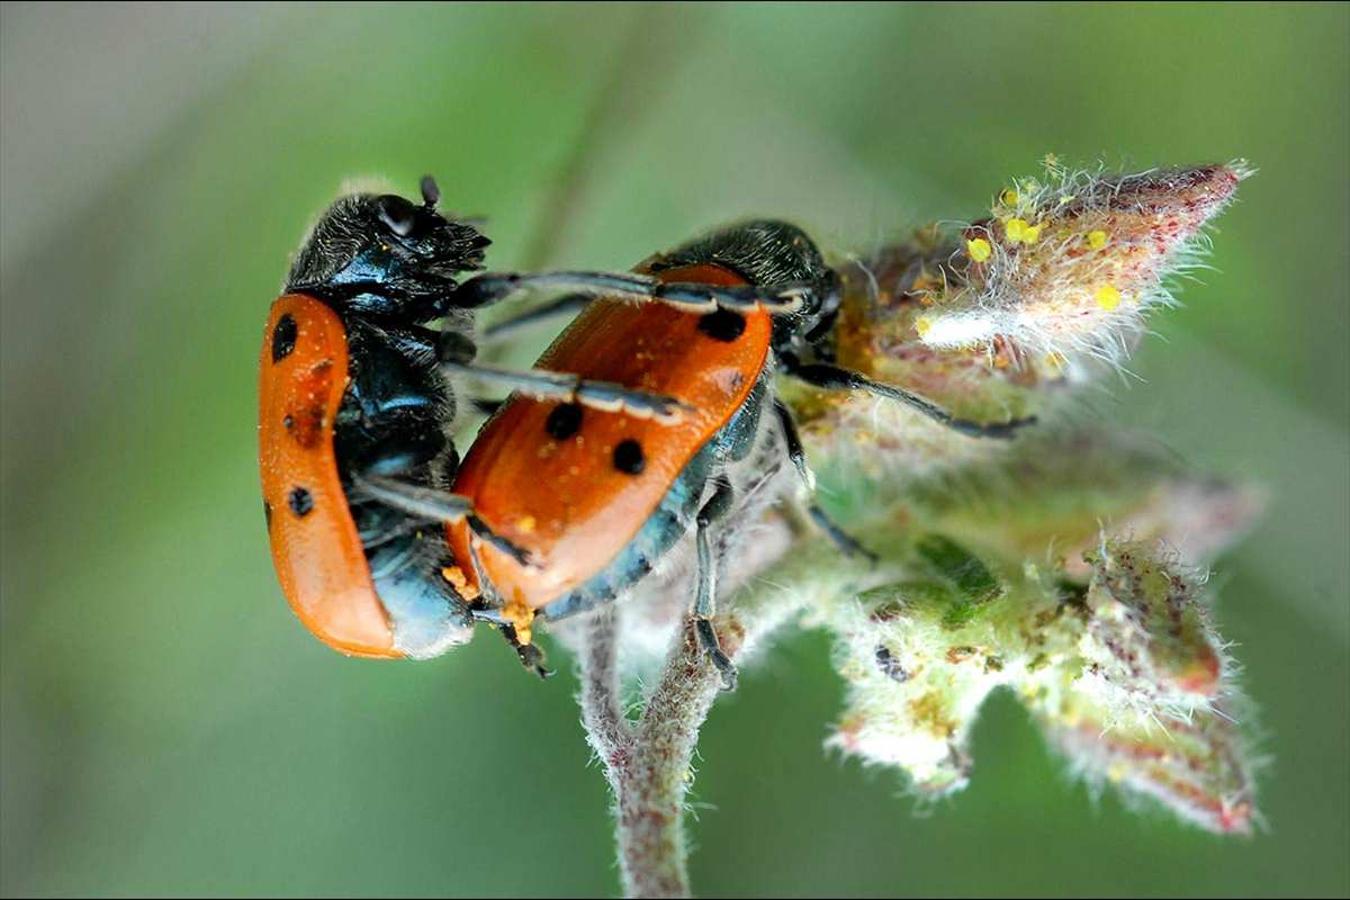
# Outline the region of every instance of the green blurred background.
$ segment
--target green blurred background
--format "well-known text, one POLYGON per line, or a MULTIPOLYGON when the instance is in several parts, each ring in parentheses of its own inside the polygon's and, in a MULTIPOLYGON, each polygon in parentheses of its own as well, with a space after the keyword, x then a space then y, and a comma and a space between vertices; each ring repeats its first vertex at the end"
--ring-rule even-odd
POLYGON ((348 661, 319 645, 292 619, 267 556, 254 456, 256 360, 264 317, 302 230, 349 175, 383 173, 408 193, 424 171, 438 175, 450 208, 490 216, 491 265, 623 266, 719 221, 755 212, 795 217, 835 249, 863 248, 928 218, 976 217, 1009 175, 1035 173, 1041 155, 1137 167, 1249 157, 1261 170, 1218 224, 1211 263, 1131 366, 1142 377, 1095 399, 1099 414, 1151 428, 1198 465, 1264 481, 1274 499, 1260 528, 1219 566, 1220 619, 1262 712, 1265 830, 1250 840, 1212 838, 1152 813, 1139 816, 1071 781, 1011 699, 993 701, 976 737, 974 784, 954 800, 919 811, 892 775, 827 758, 820 745, 842 696, 819 635, 793 637, 714 711, 701 744, 694 888, 710 894, 1342 894, 1350 891, 1347 725, 1350 472, 1347 349, 1350 6, 688 6, 182 7, 7 4, 0 25, 3 252, 3 701, 0 889, 6 894, 615 894, 603 777, 587 760, 569 675, 536 684, 489 638, 424 665, 348 661))

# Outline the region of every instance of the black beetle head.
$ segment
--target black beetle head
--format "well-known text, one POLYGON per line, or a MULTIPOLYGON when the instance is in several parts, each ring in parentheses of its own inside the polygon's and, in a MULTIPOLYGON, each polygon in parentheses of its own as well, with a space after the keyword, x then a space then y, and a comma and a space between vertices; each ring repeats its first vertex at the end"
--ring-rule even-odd
POLYGON ((421 181, 422 201, 420 205, 398 195, 352 194, 338 198, 320 218, 297 255, 285 285, 286 292, 308 292, 336 305, 368 315, 396 318, 406 322, 421 322, 443 315, 461 274, 482 268, 483 250, 491 242, 471 224, 444 216, 435 209, 440 195, 435 182, 429 175, 421 181))

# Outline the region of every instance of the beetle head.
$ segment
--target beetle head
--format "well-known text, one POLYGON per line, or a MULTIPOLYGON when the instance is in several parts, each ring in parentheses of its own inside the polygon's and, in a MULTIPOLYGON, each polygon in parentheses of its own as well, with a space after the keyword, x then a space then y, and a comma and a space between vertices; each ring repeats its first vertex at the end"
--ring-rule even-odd
POLYGON ((490 242, 471 223, 444 216, 436 209, 441 193, 429 175, 421 181, 421 205, 395 194, 351 194, 338 198, 319 219, 295 259, 285 286, 287 292, 311 293, 331 303, 367 315, 392 318, 404 323, 420 323, 444 314, 447 301, 462 273, 481 269, 484 249, 490 242))

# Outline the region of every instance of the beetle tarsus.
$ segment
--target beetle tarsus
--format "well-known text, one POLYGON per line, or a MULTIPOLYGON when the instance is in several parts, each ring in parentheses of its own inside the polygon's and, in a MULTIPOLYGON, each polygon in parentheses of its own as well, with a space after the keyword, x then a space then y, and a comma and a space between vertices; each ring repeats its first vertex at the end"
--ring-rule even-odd
POLYGON ((556 675, 555 671, 545 666, 546 654, 534 643, 521 643, 516 628, 512 624, 503 622, 498 626, 503 636, 510 646, 515 650, 522 665, 542 680, 546 680, 556 675))
POLYGON ((711 620, 699 617, 695 622, 697 634, 703 650, 720 674, 723 691, 734 691, 738 683, 738 670, 722 648, 711 620))

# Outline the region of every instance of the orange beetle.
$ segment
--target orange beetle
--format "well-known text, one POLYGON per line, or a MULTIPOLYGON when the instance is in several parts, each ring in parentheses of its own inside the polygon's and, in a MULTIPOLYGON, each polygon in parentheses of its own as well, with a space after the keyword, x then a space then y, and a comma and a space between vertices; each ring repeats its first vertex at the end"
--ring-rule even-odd
POLYGON ((321 301, 303 294, 286 294, 273 304, 261 363, 259 442, 265 512, 278 576, 296 614, 308 628, 338 650, 358 656, 399 657, 388 615, 376 592, 357 526, 348 506, 334 448, 334 427, 349 377, 346 329, 337 314, 321 301))
MULTIPOLYGON (((529 552, 530 565, 478 540, 464 521, 447 524, 448 539, 467 583, 484 593, 483 619, 494 617, 527 643, 535 616, 558 620, 615 598, 641 578, 692 526, 699 566, 693 611, 699 636, 730 689, 736 670, 720 648, 711 620, 715 610, 717 565, 714 526, 740 510, 745 487, 786 454, 808 486, 813 484, 791 414, 772 394, 771 378, 779 369, 820 387, 864 390, 905 403, 968 434, 1006 436, 1022 421, 989 427, 957 420, 922 398, 831 364, 826 341, 838 307, 838 278, 803 231, 783 222, 756 221, 729 228, 648 261, 631 274, 573 272, 483 275, 466 282, 458 292, 476 304, 535 287, 569 293, 556 307, 588 305, 538 361, 541 368, 672 396, 685 407, 677 421, 655 422, 622 410, 607 413, 552 399, 513 397, 486 423, 471 447, 452 484, 496 534, 529 552), (774 411, 773 421, 761 422, 766 402, 774 411)), ((862 550, 810 502, 810 516, 847 552, 862 550)))
MULTIPOLYGON (((475 365, 468 296, 456 293, 460 273, 479 268, 487 241, 472 225, 444 217, 435 210, 440 195, 433 180, 425 178, 421 206, 395 195, 356 194, 340 198, 323 215, 295 259, 283 292, 269 314, 260 361, 259 452, 264 503, 273 558, 285 596, 302 623, 326 643, 345 654, 370 657, 428 657, 470 638, 474 619, 473 594, 447 576, 456 573, 441 528, 445 522, 461 523, 501 553, 523 563, 526 553, 476 517, 470 501, 447 490, 459 460, 449 434, 457 407, 447 376, 467 374, 529 394, 658 418, 672 418, 677 404, 668 397, 541 372, 514 372, 475 365), (440 333, 424 326, 435 318, 446 322, 440 333)), ((522 648, 528 662, 534 651, 522 648)))

